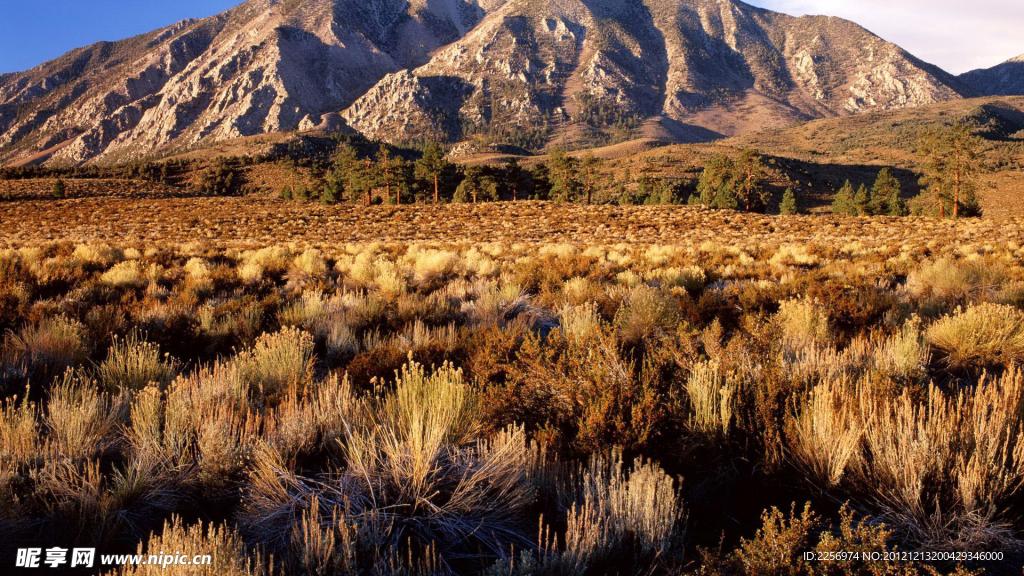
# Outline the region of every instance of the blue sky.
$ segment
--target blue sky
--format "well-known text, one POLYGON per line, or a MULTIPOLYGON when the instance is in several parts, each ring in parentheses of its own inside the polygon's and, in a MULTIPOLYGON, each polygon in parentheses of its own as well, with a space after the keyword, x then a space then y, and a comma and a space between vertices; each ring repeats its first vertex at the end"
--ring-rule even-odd
MULTIPOLYGON (((851 19, 886 39, 897 43, 919 57, 956 73, 993 65, 1024 53, 1024 1, 1015 0, 747 0, 755 5, 792 14, 828 14, 851 19)), ((23 70, 60 55, 73 48, 102 40, 115 40, 171 24, 184 18, 208 16, 222 11, 241 0, 0 0, 0 72, 23 70)))
POLYGON ((237 4, 242 0, 0 0, 0 72, 24 70, 61 55, 71 49, 103 40, 117 40, 165 26, 186 18, 211 16, 237 4))

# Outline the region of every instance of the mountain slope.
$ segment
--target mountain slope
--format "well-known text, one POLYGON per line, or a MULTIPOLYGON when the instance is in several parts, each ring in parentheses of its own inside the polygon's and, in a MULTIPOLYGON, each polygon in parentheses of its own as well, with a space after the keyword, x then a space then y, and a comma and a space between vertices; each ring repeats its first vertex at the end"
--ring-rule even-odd
MULTIPOLYGON (((485 10, 471 0, 251 0, 216 17, 189 21, 123 41, 88 46, 29 71, 0 77, 0 160, 41 153, 59 163, 79 163, 92 160, 119 160, 211 141, 319 124, 322 114, 343 109, 388 73, 424 63, 432 50, 456 40, 482 18, 485 10)), ((500 5, 503 0, 493 0, 489 5, 500 5)))
POLYGON ((655 123, 664 133, 682 135, 682 139, 704 139, 812 119, 940 102, 975 94, 967 85, 850 22, 829 17, 792 17, 760 9, 732 0, 514 0, 488 15, 473 32, 440 51, 424 67, 388 76, 342 114, 349 124, 371 137, 401 142, 432 133, 463 140, 475 135, 486 141, 508 141, 510 126, 524 126, 511 143, 533 145, 561 135, 636 132, 655 123))
POLYGON ((396 142, 440 138, 470 146, 501 142, 535 150, 555 142, 602 144, 638 136, 677 141, 699 141, 812 119, 940 102, 974 94, 966 84, 847 21, 822 17, 795 18, 755 8, 735 0, 250 0, 216 17, 187 21, 130 39, 81 48, 27 72, 0 75, 0 163, 47 162, 53 164, 112 162, 174 153, 237 137, 317 127, 340 129, 342 120, 373 138, 396 142))
POLYGON ((989 69, 982 69, 968 72, 960 76, 961 79, 982 94, 995 96, 1024 95, 1024 54, 1008 61, 989 69))

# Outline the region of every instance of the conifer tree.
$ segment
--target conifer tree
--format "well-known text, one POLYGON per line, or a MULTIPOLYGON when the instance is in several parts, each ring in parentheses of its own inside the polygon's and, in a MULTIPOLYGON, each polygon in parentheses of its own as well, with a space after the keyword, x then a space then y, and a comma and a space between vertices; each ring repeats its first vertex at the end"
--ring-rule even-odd
POLYGON ((851 215, 862 216, 869 216, 873 214, 871 205, 872 205, 871 197, 870 193, 865 185, 861 184, 854 195, 854 214, 851 215))
POLYGON ((582 184, 585 197, 585 203, 589 206, 592 202, 592 194, 597 182, 603 163, 600 159, 596 158, 591 152, 589 152, 583 159, 581 164, 582 184))
POLYGON ((798 213, 798 207, 795 194, 792 188, 787 188, 784 193, 780 206, 780 215, 794 215, 798 213))
POLYGON ((852 184, 847 180, 843 186, 835 196, 832 206, 832 211, 834 215, 846 216, 857 215, 858 212, 854 197, 855 193, 852 184))
POLYGON ((415 163, 415 175, 418 179, 428 181, 432 187, 433 193, 433 201, 435 204, 439 203, 441 195, 441 186, 444 176, 451 168, 451 164, 447 159, 443 148, 438 142, 429 142, 425 148, 422 158, 415 163))
POLYGON ((901 185, 890 168, 882 168, 871 190, 871 206, 874 214, 886 214, 892 216, 906 216, 909 212, 906 203, 902 197, 901 185))
POLYGON ((520 192, 524 189, 525 185, 524 180, 527 175, 522 168, 518 158, 512 157, 506 165, 504 172, 504 178, 503 182, 504 186, 511 194, 513 202, 519 200, 520 192))
POLYGON ((52 194, 53 198, 58 199, 64 199, 66 196, 66 187, 64 182, 62 179, 58 179, 53 183, 52 194))
POLYGON ((736 183, 736 193, 745 210, 749 212, 761 209, 768 199, 768 192, 764 185, 764 179, 767 171, 759 154, 753 150, 745 149, 741 153, 734 165, 735 172, 734 179, 736 183))
MULTIPOLYGON (((393 161, 391 149, 387 144, 382 144, 379 149, 373 169, 373 179, 375 186, 385 188, 384 202, 391 202, 391 194, 394 183, 393 161)), ((397 201, 400 205, 400 196, 397 201)))
POLYGON ((974 215, 980 212, 976 195, 976 178, 981 169, 981 139, 974 135, 969 127, 962 123, 958 123, 950 127, 925 131, 920 139, 919 154, 923 156, 925 161, 925 175, 921 182, 926 188, 926 194, 939 211, 939 215, 944 217, 948 214, 955 218, 965 215, 974 215))
POLYGON ((564 149, 557 147, 550 152, 550 164, 551 194, 557 199, 563 201, 572 201, 579 196, 581 185, 579 179, 577 160, 566 153, 564 149))
POLYGON ((735 209, 739 207, 739 201, 736 195, 735 166, 733 160, 727 155, 717 155, 706 164, 698 183, 697 190, 701 203, 714 208, 727 209, 735 209))

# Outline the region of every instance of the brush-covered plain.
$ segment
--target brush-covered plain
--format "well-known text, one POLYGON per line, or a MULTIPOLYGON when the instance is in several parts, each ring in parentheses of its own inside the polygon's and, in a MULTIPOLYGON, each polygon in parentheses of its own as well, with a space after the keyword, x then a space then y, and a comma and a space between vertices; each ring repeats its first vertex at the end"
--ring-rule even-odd
POLYGON ((41 232, 9 233, 0 258, 0 326, 4 331, 0 395, 0 554, 25 546, 90 546, 109 552, 180 550, 214 555, 213 567, 123 568, 117 574, 751 574, 1010 574, 1021 561, 1024 460, 1024 280, 1022 228, 1017 221, 772 217, 683 208, 560 207, 527 203, 508 208, 437 208, 420 225, 442 226, 441 210, 460 211, 465 229, 428 230, 435 243, 403 240, 412 220, 379 231, 381 242, 343 240, 365 234, 309 224, 339 211, 310 216, 289 245, 267 242, 261 225, 186 243, 188 217, 215 220, 218 213, 184 215, 138 235, 132 217, 61 241, 41 232), (902 551, 1000 553, 1004 561, 805 561, 804 553, 902 551), (545 212, 530 227, 507 212, 545 212), (628 223, 640 214, 663 225, 641 229, 628 223), (502 241, 480 242, 497 229, 507 234, 502 241))

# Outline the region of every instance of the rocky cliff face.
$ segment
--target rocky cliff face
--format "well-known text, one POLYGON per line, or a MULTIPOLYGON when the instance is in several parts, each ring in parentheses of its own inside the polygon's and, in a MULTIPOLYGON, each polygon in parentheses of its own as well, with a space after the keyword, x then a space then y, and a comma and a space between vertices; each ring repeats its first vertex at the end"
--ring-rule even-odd
POLYGON ((93 161, 116 161, 185 148, 212 141, 319 124, 321 115, 345 108, 388 73, 425 63, 430 52, 459 38, 484 16, 484 8, 471 0, 252 0, 213 18, 185 22, 121 42, 95 44, 26 72, 0 76, 0 160, 32 159, 71 164, 93 161))
POLYGON ((442 50, 420 68, 387 77, 342 114, 350 125, 371 137, 400 142, 432 131, 455 139, 514 140, 513 144, 534 145, 560 136, 643 131, 655 122, 685 138, 702 139, 816 118, 922 105, 973 95, 971 87, 848 21, 825 17, 796 18, 759 9, 734 0, 517 0, 488 15, 473 32, 442 50), (522 127, 516 134, 508 134, 508 126, 522 127))
POLYGON ((847 21, 822 17, 794 18, 748 6, 736 0, 251 0, 216 17, 189 21, 131 39, 85 47, 27 72, 0 76, 0 162, 109 162, 162 154, 240 136, 329 125, 338 116, 370 137, 401 143, 431 138, 516 145, 536 149, 558 140, 594 143, 651 132, 681 140, 699 140, 808 119, 927 104, 974 94, 972 88, 847 21))
POLYGON ((972 71, 961 75, 960 79, 984 95, 995 96, 1024 95, 1024 54, 992 68, 972 71))

